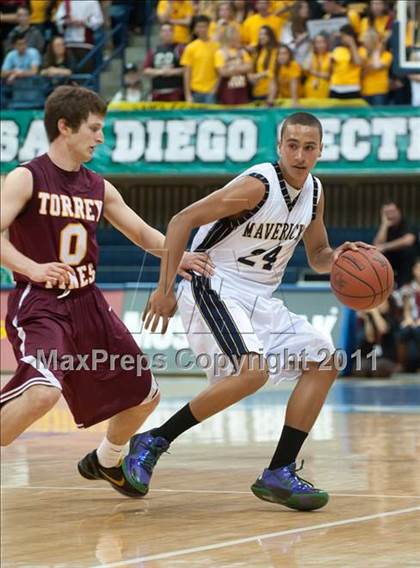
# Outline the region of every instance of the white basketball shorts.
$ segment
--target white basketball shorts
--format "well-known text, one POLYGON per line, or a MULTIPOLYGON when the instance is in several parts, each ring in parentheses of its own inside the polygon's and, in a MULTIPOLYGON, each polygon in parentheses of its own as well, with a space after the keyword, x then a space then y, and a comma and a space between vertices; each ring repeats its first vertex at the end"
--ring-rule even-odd
POLYGON ((211 288, 210 279, 194 275, 192 282, 182 281, 178 290, 178 307, 190 346, 196 357, 205 354, 213 363, 206 371, 209 381, 214 382, 234 373, 237 369, 235 360, 248 353, 257 353, 264 356, 269 366, 271 382, 277 383, 283 380, 294 380, 301 375, 306 362, 326 362, 334 353, 335 349, 330 337, 314 328, 305 317, 291 313, 280 299, 254 295, 227 289, 220 294, 211 288))

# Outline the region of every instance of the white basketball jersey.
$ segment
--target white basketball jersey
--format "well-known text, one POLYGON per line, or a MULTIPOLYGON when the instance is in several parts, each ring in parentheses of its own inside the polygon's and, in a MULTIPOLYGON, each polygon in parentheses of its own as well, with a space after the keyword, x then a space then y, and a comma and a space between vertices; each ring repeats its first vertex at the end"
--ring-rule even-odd
POLYGON ((252 176, 262 181, 265 186, 265 194, 258 206, 236 219, 222 219, 201 227, 194 238, 191 251, 206 251, 215 265, 215 274, 211 279, 212 289, 225 285, 236 290, 258 295, 270 296, 281 282, 286 266, 306 229, 315 217, 321 191, 321 185, 318 179, 311 175, 308 176, 298 196, 292 201, 290 197, 278 163, 263 163, 251 167, 235 178, 230 184, 245 176, 252 176))

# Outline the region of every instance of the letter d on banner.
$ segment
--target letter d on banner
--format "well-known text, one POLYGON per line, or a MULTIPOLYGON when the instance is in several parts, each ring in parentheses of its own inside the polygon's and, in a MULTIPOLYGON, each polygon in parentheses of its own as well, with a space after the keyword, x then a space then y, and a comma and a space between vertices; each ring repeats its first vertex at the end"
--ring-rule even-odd
POLYGON ((114 125, 115 143, 115 147, 112 153, 112 158, 113 162, 125 163, 138 161, 143 155, 145 148, 145 130, 143 125, 140 121, 134 120, 115 120, 114 125))

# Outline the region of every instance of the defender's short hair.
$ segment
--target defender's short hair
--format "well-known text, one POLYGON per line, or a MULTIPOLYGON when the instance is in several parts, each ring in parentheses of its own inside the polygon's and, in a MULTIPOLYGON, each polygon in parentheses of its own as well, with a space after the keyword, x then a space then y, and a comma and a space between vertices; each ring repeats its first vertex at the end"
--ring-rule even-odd
POLYGON ((318 118, 311 114, 306 112, 298 112, 291 115, 285 119, 281 127, 280 140, 282 140, 287 126, 292 125, 300 125, 314 127, 318 129, 320 137, 320 141, 322 142, 323 132, 321 123, 318 118))
POLYGON ((59 86, 49 96, 46 101, 44 117, 44 123, 48 138, 51 143, 54 140, 59 136, 58 123, 59 119, 64 119, 69 127, 74 131, 78 130, 82 122, 88 119, 89 112, 101 116, 105 116, 107 109, 107 105, 96 92, 79 86, 59 86))

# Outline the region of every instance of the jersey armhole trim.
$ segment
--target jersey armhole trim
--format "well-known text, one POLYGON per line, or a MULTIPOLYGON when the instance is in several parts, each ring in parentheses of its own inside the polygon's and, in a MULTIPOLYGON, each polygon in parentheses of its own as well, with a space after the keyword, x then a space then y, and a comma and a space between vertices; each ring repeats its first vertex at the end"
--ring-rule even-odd
POLYGON ((253 177, 262 181, 265 187, 265 192, 263 197, 259 203, 253 209, 248 211, 236 219, 229 219, 227 218, 221 219, 215 223, 201 243, 194 250, 194 252, 203 252, 214 246, 227 237, 230 233, 248 220, 260 210, 268 199, 269 193, 269 181, 261 174, 252 172, 246 176, 253 177))
POLYGON ((311 221, 312 221, 316 218, 317 208, 319 202, 320 194, 320 185, 316 177, 312 175, 313 183, 313 195, 312 210, 312 214, 311 221))
POLYGON ((16 219, 18 219, 26 213, 29 209, 34 196, 34 185, 35 175, 33 170, 31 166, 30 165, 30 161, 27 161, 22 163, 18 164, 17 168, 24 168, 28 170, 31 174, 32 176, 32 192, 31 196, 25 204, 21 210, 15 218, 16 219))

